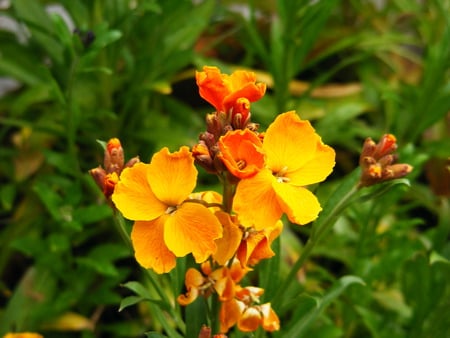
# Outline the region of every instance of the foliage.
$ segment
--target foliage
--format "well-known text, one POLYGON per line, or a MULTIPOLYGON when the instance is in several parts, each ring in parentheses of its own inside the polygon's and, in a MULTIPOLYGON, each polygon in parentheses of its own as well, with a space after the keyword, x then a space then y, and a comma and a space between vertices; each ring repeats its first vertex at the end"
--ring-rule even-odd
MULTIPOLYGON (((160 276, 143 271, 135 261, 126 239, 132 224, 117 218, 87 171, 102 163, 103 150, 96 141, 120 137, 128 159, 139 154, 145 162, 164 145, 175 151, 181 145, 194 145, 204 127, 204 115, 212 110, 199 98, 193 75, 205 65, 218 65, 225 72, 240 68, 251 68, 270 90, 263 99, 252 105, 252 117, 265 129, 278 113, 293 109, 303 118, 311 120, 318 134, 337 151, 337 162, 333 175, 318 187, 313 187, 325 211, 315 223, 301 227, 286 223, 281 239, 272 246, 278 255, 260 265, 250 276, 265 288, 264 301, 271 301, 281 320, 281 330, 272 337, 444 337, 449 336, 450 280, 449 129, 450 93, 450 4, 448 0, 371 2, 367 1, 213 1, 162 0, 68 1, 11 0, 0 3, 0 78, 4 91, 0 99, 0 221, 0 287, 1 293, 0 336, 11 331, 39 331, 47 337, 94 337, 183 336, 187 329, 182 319, 195 324, 204 321, 196 315, 204 304, 198 301, 183 310, 170 298, 183 292, 185 269, 192 264, 188 256, 169 274, 160 276), (358 156, 366 136, 378 140, 384 132, 397 135, 400 160, 415 167, 407 179, 362 189, 333 214, 331 225, 317 237, 317 230, 329 215, 325 212, 345 199, 357 176, 358 156), (307 243, 309 238, 318 238, 310 250, 307 243)), ((204 189, 218 188, 202 171, 199 178, 204 189)), ((251 335, 235 331, 230 337, 263 337, 269 334, 259 331, 251 335)))

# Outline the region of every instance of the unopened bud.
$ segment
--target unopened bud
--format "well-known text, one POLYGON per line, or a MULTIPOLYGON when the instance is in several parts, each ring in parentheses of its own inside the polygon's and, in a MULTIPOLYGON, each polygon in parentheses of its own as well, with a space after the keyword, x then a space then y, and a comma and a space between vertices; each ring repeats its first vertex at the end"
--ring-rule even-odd
POLYGON ((106 146, 104 157, 104 167, 106 172, 109 173, 115 172, 119 175, 122 170, 124 165, 124 153, 119 139, 115 138, 111 138, 108 142, 106 146))

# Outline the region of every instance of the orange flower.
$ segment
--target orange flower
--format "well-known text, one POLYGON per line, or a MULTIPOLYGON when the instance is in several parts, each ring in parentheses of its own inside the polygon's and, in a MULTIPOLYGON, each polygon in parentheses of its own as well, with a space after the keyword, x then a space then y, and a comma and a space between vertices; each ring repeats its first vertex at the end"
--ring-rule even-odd
POLYGON ((201 265, 201 272, 193 268, 188 269, 185 275, 185 284, 187 292, 178 296, 177 300, 179 304, 184 306, 191 303, 200 295, 207 297, 214 291, 219 297, 219 301, 227 301, 233 299, 235 295, 235 284, 241 280, 248 270, 241 267, 238 261, 234 261, 230 269, 225 266, 212 271, 208 262, 201 265))
POLYGON ((305 224, 313 221, 321 210, 318 200, 305 186, 322 181, 330 174, 335 163, 335 153, 333 149, 322 142, 320 136, 316 134, 309 122, 301 119, 293 110, 286 113, 279 115, 266 131, 262 147, 266 157, 265 167, 254 176, 241 180, 238 184, 234 201, 234 209, 237 213, 242 224, 247 227, 254 226, 256 230, 261 230, 268 224, 275 224, 285 212, 292 223, 305 224))
POLYGON ((259 305, 259 296, 263 294, 264 290, 257 287, 244 287, 236 286, 235 298, 222 303, 219 316, 221 327, 221 332, 226 332, 233 326, 237 324, 239 330, 246 332, 256 331, 260 325, 265 330, 270 332, 278 330, 280 327, 279 318, 273 310, 270 303, 259 305))
POLYGON ((274 226, 266 227, 262 230, 256 232, 253 228, 247 229, 242 241, 241 242, 236 254, 243 267, 256 265, 260 260, 269 258, 275 255, 270 246, 275 238, 276 238, 282 233, 283 224, 279 219, 274 226))
POLYGON ((245 125, 249 117, 250 103, 259 100, 264 94, 266 89, 266 85, 262 83, 255 83, 256 79, 255 73, 242 70, 235 71, 230 75, 221 73, 217 67, 205 66, 202 72, 196 72, 196 81, 199 88, 200 96, 214 106, 217 112, 221 112, 227 114, 231 114, 231 121, 239 120, 239 125, 245 125))
POLYGON ((218 145, 219 145, 220 152, 218 156, 223 162, 229 171, 235 176, 241 179, 254 176, 257 172, 263 168, 264 164, 264 156, 262 150, 262 143, 259 137, 253 132, 248 129, 231 131, 230 131, 219 139, 218 145))
POLYGON ((222 228, 218 220, 208 208, 189 197, 196 184, 197 173, 192 155, 187 147, 181 147, 179 151, 170 154, 166 147, 154 155, 150 164, 138 163, 122 172, 119 182, 116 186, 112 199, 116 206, 125 217, 134 221, 131 237, 136 259, 143 267, 152 269, 158 273, 168 272, 176 266, 176 258, 192 253, 197 262, 203 262, 216 251, 215 240, 222 236, 222 228))

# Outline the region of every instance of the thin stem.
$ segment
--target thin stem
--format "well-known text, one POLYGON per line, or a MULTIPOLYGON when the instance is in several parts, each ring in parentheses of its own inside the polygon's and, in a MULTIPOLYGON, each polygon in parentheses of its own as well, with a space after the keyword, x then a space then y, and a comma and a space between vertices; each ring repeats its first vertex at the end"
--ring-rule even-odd
POLYGON ((331 211, 324 215, 323 218, 319 218, 316 222, 310 237, 306 243, 298 259, 292 267, 287 277, 277 291, 273 299, 274 308, 275 307, 279 306, 282 299, 282 294, 290 287, 292 282, 296 279, 297 272, 299 271, 311 254, 314 248, 323 236, 334 224, 339 215, 348 205, 348 203, 358 190, 358 186, 354 185, 342 198, 338 200, 336 204, 332 207, 331 211))

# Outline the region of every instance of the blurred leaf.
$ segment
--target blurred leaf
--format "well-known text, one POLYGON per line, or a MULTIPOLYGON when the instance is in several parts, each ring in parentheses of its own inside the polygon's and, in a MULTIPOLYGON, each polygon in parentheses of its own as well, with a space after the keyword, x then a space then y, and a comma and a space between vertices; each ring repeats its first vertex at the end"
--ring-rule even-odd
POLYGON ((306 313, 305 313, 303 317, 297 317, 297 320, 293 326, 287 331, 286 336, 291 337, 300 337, 316 319, 324 310, 328 305, 342 294, 347 288, 349 286, 356 283, 357 284, 365 285, 364 281, 360 278, 356 276, 344 276, 335 282, 333 286, 325 293, 325 295, 317 300, 317 306, 306 313))

